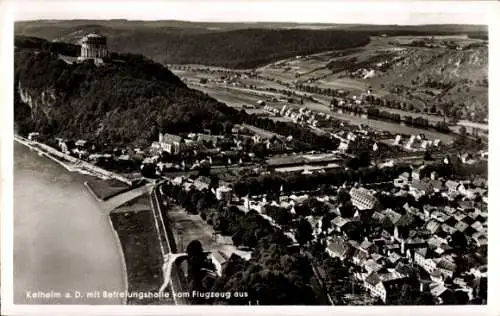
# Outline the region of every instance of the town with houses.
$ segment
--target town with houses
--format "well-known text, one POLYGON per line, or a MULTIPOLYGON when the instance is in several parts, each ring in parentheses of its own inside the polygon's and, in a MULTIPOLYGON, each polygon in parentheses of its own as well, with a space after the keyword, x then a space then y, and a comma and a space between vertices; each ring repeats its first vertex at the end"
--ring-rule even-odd
MULTIPOLYGON (((209 131, 173 134, 160 131, 156 140, 142 147, 119 148, 109 144, 95 144, 85 139, 48 138, 34 130, 23 140, 34 146, 49 146, 55 153, 45 152, 45 156, 56 155, 77 170, 81 168, 98 175, 109 173, 102 181, 126 180, 133 188, 146 182, 155 185, 152 195, 159 201, 153 210, 157 227, 165 221, 175 224, 174 216, 192 224, 205 239, 201 242, 204 249, 209 249, 214 272, 209 275, 216 279, 223 277, 225 269, 232 262, 249 262, 254 260, 259 241, 273 235, 282 237, 288 250, 306 259, 312 268, 315 291, 320 291, 328 305, 384 305, 485 304, 487 300, 488 194, 487 168, 488 160, 487 138, 480 136, 477 128, 460 127, 459 131, 438 133, 439 126, 418 127, 414 133, 396 133, 339 119, 335 115, 342 113, 358 117, 362 120, 375 119, 371 89, 355 96, 339 93, 331 100, 329 111, 315 110, 291 98, 263 98, 242 108, 248 111, 260 111, 243 123, 231 125, 220 135, 209 131), (303 134, 278 128, 281 121, 292 122, 303 134)), ((170 284, 178 290, 188 284, 190 268, 180 267, 184 272, 170 284)), ((170 234, 159 229, 160 241, 172 253, 170 234)), ((190 236, 189 227, 173 233, 179 244, 179 234, 190 236)), ((219 80, 222 85, 232 84, 231 76, 223 75, 219 80)), ((247 304, 263 304, 262 299, 247 304)), ((85 56, 92 53, 87 48, 85 56)))
MULTIPOLYGON (((236 126, 226 135, 195 133, 184 135, 162 134, 147 148, 121 149, 115 148, 107 152, 99 152, 85 140, 70 141, 59 139, 53 140, 62 152, 97 165, 118 166, 117 170, 128 170, 128 176, 138 176, 134 168, 141 170, 144 177, 179 187, 185 191, 210 192, 220 204, 236 206, 242 213, 255 212, 274 226, 280 229, 296 243, 294 222, 303 217, 311 226, 309 245, 320 243, 331 258, 337 258, 350 270, 349 281, 361 289, 356 292, 363 305, 379 301, 385 304, 394 304, 411 278, 416 278, 420 294, 428 294, 426 304, 454 304, 459 296, 461 303, 484 303, 486 299, 488 224, 487 220, 488 184, 485 176, 459 178, 447 176, 427 166, 436 164, 470 166, 487 160, 487 150, 456 154, 453 160, 450 154, 442 154, 446 147, 439 139, 427 140, 424 135, 396 135, 341 123, 336 129, 321 130, 323 126, 331 126, 332 116, 307 110, 303 107, 296 112, 283 105, 281 109, 260 104, 265 110, 277 115, 289 117, 295 122, 329 134, 339 142, 336 150, 299 152, 292 136, 275 134, 252 126, 236 126), (374 158, 364 167, 394 168, 397 163, 409 161, 407 169, 388 181, 366 184, 349 181, 337 186, 332 185, 326 190, 301 190, 297 192, 281 188, 277 195, 256 194, 235 192, 235 182, 244 180, 243 174, 251 176, 276 174, 313 175, 346 168, 345 164, 353 155, 352 146, 358 147, 363 144, 374 158), (322 212, 308 210, 305 215, 298 215, 297 208, 311 208, 311 204, 322 212), (433 148, 431 161, 425 161, 422 156, 433 148)), ((234 247, 227 253, 219 252, 214 260, 220 271, 233 252, 249 259, 250 255, 234 247)), ((348 289, 339 304, 354 304, 356 296, 348 289)), ((27 137, 33 141, 37 139, 38 133, 34 132, 27 137)), ((318 270, 319 279, 325 271, 318 270)), ((333 297, 338 293, 327 293, 333 297)))

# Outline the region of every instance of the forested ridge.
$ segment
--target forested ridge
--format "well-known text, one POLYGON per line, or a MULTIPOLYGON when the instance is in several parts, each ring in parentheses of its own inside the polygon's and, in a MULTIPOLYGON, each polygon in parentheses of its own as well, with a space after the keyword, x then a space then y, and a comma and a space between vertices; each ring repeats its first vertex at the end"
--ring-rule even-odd
POLYGON ((330 50, 363 46, 369 43, 369 37, 365 33, 334 30, 271 29, 244 29, 204 34, 170 34, 166 40, 168 44, 165 48, 165 57, 157 57, 160 61, 177 64, 198 64, 220 66, 232 68, 254 68, 280 59, 302 55, 307 55, 330 50))
POLYGON ((106 27, 98 25, 83 25, 66 28, 18 28, 17 34, 44 38, 48 40, 60 40, 77 44, 86 33, 97 32, 107 37, 109 50, 119 52, 128 52, 140 54, 164 64, 198 64, 218 66, 233 68, 253 68, 285 58, 316 53, 331 50, 363 46, 369 43, 369 34, 365 32, 338 30, 274 29, 253 28, 230 30, 212 30, 197 28, 157 28, 139 27, 130 30, 119 27, 106 27))
POLYGON ((200 131, 207 129, 216 134, 223 134, 231 131, 234 124, 246 123, 262 127, 285 136, 291 135, 298 141, 308 144, 313 148, 328 148, 338 146, 336 142, 327 137, 314 134, 307 129, 288 122, 277 122, 239 111, 224 104, 199 91, 189 88, 165 67, 141 55, 111 53, 103 65, 96 66, 93 61, 67 63, 60 58, 60 52, 73 50, 73 45, 66 46, 62 43, 51 43, 42 39, 18 37, 16 41, 15 64, 15 120, 17 131, 23 135, 34 130, 51 137, 84 138, 98 144, 132 145, 145 146, 157 139, 159 131, 177 134, 200 131), (22 102, 20 93, 31 96, 31 108, 22 102))
POLYGON ((159 131, 175 133, 197 131, 207 128, 216 133, 221 131, 225 123, 230 125, 236 111, 200 92, 189 88, 166 68, 161 65, 139 55, 127 54, 113 54, 106 60, 104 65, 97 66, 91 61, 69 64, 58 58, 58 53, 46 47, 24 49, 18 46, 15 55, 15 113, 16 125, 20 133, 36 130, 48 135, 59 135, 67 137, 83 137, 99 143, 134 144, 147 143, 156 138, 159 131), (42 99, 42 93, 54 95, 55 102, 50 105, 43 101, 35 103, 38 108, 30 109, 20 101, 19 89, 33 97, 42 99))

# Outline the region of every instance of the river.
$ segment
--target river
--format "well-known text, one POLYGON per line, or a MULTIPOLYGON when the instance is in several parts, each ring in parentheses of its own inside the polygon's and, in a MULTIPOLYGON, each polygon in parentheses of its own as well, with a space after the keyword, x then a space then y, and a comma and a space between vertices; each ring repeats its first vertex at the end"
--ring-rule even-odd
POLYGON ((87 191, 83 183, 89 176, 66 172, 64 168, 47 158, 41 157, 21 144, 14 143, 14 304, 122 304, 122 298, 103 298, 104 291, 124 291, 125 287, 120 250, 107 217, 99 208, 98 202, 87 191), (38 291, 45 293, 45 297, 38 296, 38 291), (87 296, 88 292, 93 292, 94 296, 87 296), (81 297, 77 299, 78 294, 74 291, 80 292, 81 297), (64 296, 68 292, 73 297, 64 296))

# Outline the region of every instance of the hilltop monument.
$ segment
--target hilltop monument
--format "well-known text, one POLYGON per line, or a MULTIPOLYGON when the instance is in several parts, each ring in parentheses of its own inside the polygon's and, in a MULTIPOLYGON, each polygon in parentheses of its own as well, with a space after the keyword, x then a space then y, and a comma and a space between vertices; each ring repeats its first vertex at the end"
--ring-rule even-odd
POLYGON ((107 41, 106 37, 99 35, 95 33, 90 33, 84 37, 81 41, 81 51, 80 56, 78 59, 82 61, 89 59, 101 59, 107 56, 108 54, 107 41))

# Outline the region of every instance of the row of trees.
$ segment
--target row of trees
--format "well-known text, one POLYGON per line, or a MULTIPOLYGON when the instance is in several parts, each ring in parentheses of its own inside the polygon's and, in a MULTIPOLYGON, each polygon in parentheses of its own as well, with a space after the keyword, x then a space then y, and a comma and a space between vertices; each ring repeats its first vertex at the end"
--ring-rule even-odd
POLYGON ((409 115, 406 115, 402 118, 400 114, 381 110, 372 106, 366 109, 359 106, 343 105, 339 105, 336 101, 335 107, 346 111, 360 115, 366 111, 368 118, 373 119, 381 119, 393 121, 398 123, 403 122, 408 125, 413 126, 420 128, 432 128, 440 132, 447 133, 451 132, 448 126, 445 121, 439 121, 434 124, 430 123, 428 119, 419 116, 417 117, 409 115))
POLYGON ((342 90, 330 88, 323 88, 316 86, 307 85, 302 83, 295 85, 296 89, 310 93, 312 93, 324 95, 334 97, 339 97, 347 95, 347 92, 342 90))
POLYGON ((234 184, 234 191, 236 195, 242 197, 248 194, 257 195, 280 192, 281 188, 285 192, 310 191, 317 190, 322 184, 339 186, 345 183, 377 183, 391 181, 403 172, 411 172, 411 169, 406 165, 395 165, 397 166, 384 168, 368 167, 360 168, 357 170, 334 169, 323 173, 309 174, 298 174, 290 173, 281 175, 275 174, 267 175, 251 176, 239 181, 234 184))
POLYGON ((333 150, 338 148, 339 142, 338 140, 327 136, 320 136, 309 129, 289 122, 276 121, 266 118, 259 117, 254 114, 244 116, 244 122, 251 125, 274 132, 285 137, 291 136, 296 140, 306 144, 312 149, 325 150, 333 150))

